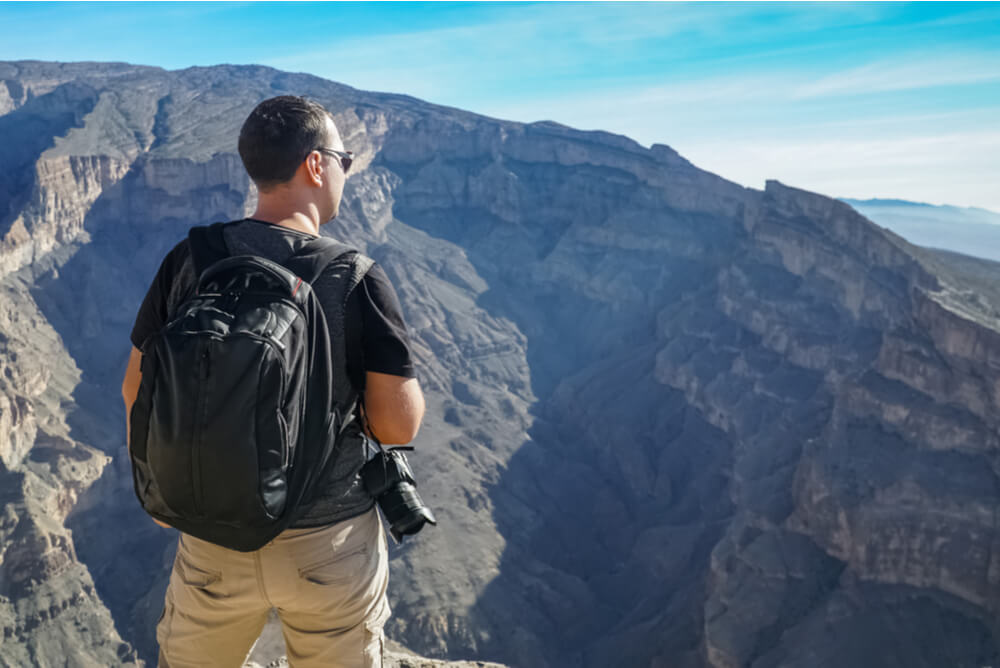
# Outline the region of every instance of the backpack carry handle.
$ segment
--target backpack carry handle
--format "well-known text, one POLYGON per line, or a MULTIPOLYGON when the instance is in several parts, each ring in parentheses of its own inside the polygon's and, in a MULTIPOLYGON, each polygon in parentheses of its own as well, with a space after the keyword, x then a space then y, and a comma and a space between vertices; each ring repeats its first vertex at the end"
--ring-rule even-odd
POLYGON ((218 276, 233 268, 244 270, 249 267, 254 267, 265 274, 277 284, 284 288, 290 298, 295 296, 304 281, 300 276, 290 276, 287 269, 278 264, 259 256, 245 255, 226 257, 214 263, 201 274, 198 280, 199 287, 205 285, 218 276))
POLYGON ((345 254, 358 252, 352 247, 334 240, 327 237, 319 236, 307 243, 305 247, 296 253, 284 263, 284 266, 311 285, 316 281, 326 268, 335 260, 345 254))

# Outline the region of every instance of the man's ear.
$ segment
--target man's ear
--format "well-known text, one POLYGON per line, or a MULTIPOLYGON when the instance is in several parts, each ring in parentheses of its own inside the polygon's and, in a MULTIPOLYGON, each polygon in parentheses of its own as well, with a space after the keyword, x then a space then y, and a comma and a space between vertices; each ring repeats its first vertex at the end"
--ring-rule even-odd
POLYGON ((319 186, 323 185, 324 170, 322 164, 322 155, 317 151, 312 151, 306 158, 303 164, 305 171, 306 180, 310 185, 319 186))

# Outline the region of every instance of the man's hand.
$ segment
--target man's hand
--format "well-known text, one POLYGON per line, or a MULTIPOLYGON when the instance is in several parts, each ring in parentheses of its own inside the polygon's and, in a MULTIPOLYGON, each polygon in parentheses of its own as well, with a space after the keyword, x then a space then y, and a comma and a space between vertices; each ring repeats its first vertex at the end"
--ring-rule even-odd
POLYGON ((397 445, 409 443, 417 434, 425 409, 425 401, 417 379, 367 371, 366 376, 366 387, 364 395, 364 405, 368 429, 381 443, 397 445))

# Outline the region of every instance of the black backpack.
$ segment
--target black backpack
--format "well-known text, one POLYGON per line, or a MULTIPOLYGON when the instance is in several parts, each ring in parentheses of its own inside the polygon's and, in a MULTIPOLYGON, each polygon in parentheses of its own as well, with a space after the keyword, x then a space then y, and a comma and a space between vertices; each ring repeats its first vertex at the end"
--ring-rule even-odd
MULTIPOLYGON (((220 222, 210 226, 191 228, 189 240, 197 278, 197 290, 171 313, 168 323, 145 343, 142 361, 142 381, 130 417, 130 446, 135 492, 149 515, 195 537, 235 550, 251 551, 262 547, 295 521, 335 456, 338 437, 347 416, 340 416, 333 398, 333 365, 326 319, 311 286, 329 263, 354 249, 319 236, 282 265, 254 255, 228 256, 220 222)), ((366 257, 355 254, 368 265, 347 275, 353 289, 371 263, 366 257)))

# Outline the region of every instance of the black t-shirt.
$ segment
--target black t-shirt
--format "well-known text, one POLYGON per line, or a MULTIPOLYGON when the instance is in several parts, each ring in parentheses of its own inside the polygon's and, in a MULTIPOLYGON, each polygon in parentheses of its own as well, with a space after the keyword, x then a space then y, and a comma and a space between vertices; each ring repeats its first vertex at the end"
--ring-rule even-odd
MULTIPOLYGON (((377 265, 373 265, 349 296, 344 311, 347 375, 358 394, 364 391, 365 370, 411 378, 415 376, 408 336, 398 298, 385 272, 377 265)), ((373 500, 362 485, 358 472, 367 458, 365 442, 355 422, 353 437, 342 440, 339 453, 327 478, 321 485, 316 497, 292 528, 326 525, 359 515, 372 507, 373 500)), ((142 350, 147 339, 166 325, 170 312, 195 290, 196 278, 187 239, 172 249, 164 259, 139 310, 130 338, 135 347, 142 350)), ((311 239, 311 235, 261 221, 247 219, 225 225, 224 234, 230 253, 259 255, 281 264, 311 239)), ((315 293, 328 318, 342 307, 336 300, 336 289, 324 288, 325 277, 321 276, 313 285, 315 293)))
MULTIPOLYGON (((348 298, 346 309, 348 333, 347 370, 354 388, 361 393, 364 388, 364 370, 411 378, 415 376, 408 336, 398 297, 383 269, 375 263, 348 298), (349 314, 360 313, 360 322, 349 314)), ((181 295, 189 294, 194 288, 194 272, 183 271, 185 263, 189 261, 190 252, 186 238, 172 249, 164 259, 139 310, 130 337, 134 346, 141 350, 146 339, 161 329, 167 322, 169 308, 178 304, 181 295)), ((249 219, 240 224, 267 226, 272 233, 310 239, 311 235, 269 223, 249 219)), ((322 304, 324 295, 316 293, 322 304)))

